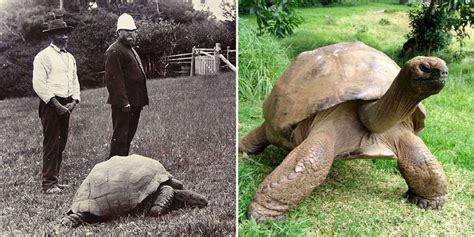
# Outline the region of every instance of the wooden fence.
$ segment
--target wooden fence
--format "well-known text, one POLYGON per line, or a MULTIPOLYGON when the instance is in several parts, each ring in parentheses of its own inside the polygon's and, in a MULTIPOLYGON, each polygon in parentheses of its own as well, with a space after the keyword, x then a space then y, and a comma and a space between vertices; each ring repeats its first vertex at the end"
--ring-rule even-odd
POLYGON ((202 75, 215 74, 221 71, 230 69, 235 72, 236 70, 235 64, 236 60, 236 50, 231 50, 228 46, 226 50, 221 50, 220 43, 216 43, 215 48, 199 48, 193 47, 192 52, 188 53, 172 55, 168 56, 165 60, 167 65, 173 64, 177 64, 181 66, 181 70, 174 72, 183 75, 188 75, 192 76, 197 75, 202 75))

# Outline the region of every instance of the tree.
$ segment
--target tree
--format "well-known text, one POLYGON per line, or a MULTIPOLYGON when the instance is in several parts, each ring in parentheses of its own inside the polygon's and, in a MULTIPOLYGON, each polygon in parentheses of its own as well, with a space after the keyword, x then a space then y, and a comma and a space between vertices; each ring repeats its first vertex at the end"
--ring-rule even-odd
POLYGON ((474 14, 473 6, 470 0, 432 0, 428 6, 422 4, 421 8, 410 11, 409 15, 411 31, 408 35, 408 39, 414 39, 418 51, 422 51, 426 55, 431 55, 433 52, 441 50, 447 47, 451 41, 452 37, 451 31, 455 32, 455 36, 461 47, 461 50, 464 45, 464 38, 469 36, 466 30, 466 26, 472 26, 474 14))

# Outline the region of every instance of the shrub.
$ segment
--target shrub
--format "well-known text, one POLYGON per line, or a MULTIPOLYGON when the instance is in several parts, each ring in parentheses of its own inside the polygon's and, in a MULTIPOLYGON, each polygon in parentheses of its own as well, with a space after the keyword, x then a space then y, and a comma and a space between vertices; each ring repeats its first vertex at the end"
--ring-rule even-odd
POLYGON ((68 47, 69 51, 73 54, 76 59, 78 70, 78 75, 80 79, 81 87, 86 88, 91 88, 104 86, 103 81, 103 73, 101 73, 104 69, 104 53, 110 44, 114 41, 116 28, 115 27, 117 16, 104 10, 98 10, 100 11, 89 12, 85 12, 76 24, 74 31, 71 33, 70 40, 68 47))
POLYGON ((424 5, 417 9, 413 10, 409 12, 411 32, 406 36, 410 39, 413 38, 417 44, 417 50, 424 52, 425 55, 430 55, 434 51, 439 51, 446 48, 449 44, 453 35, 450 33, 455 33, 456 40, 460 43, 460 50, 462 50, 464 43, 464 38, 469 36, 466 31, 465 28, 473 25, 474 13, 472 3, 467 0, 451 0, 449 1, 443 1, 439 2, 439 5, 433 2, 428 6, 424 5))
MULTIPOLYGON (((196 11, 188 6, 171 1, 160 4, 160 13, 156 12, 156 4, 127 4, 111 5, 107 8, 100 8, 94 11, 70 12, 64 12, 63 19, 71 26, 75 28, 71 34, 68 49, 76 58, 80 83, 82 88, 90 88, 103 86, 104 59, 103 55, 108 46, 115 40, 116 19, 120 13, 129 12, 133 15, 138 25, 139 43, 138 52, 150 77, 163 76, 164 65, 160 62, 160 57, 171 54, 184 53, 190 53, 193 46, 202 47, 213 47, 215 43, 220 42, 224 48, 228 45, 235 47, 235 21, 220 22, 210 17, 210 13, 205 11, 196 11)), ((46 0, 20 0, 3 5, 5 10, 0 15, 0 21, 5 23, 0 25, 0 78, 0 99, 34 94, 31 83, 34 56, 43 48, 49 44, 47 37, 42 33, 45 17, 55 5, 46 0)))
POLYGON ((409 38, 414 38, 417 43, 418 48, 417 49, 424 52, 429 55, 433 51, 438 51, 448 46, 452 38, 449 31, 450 27, 451 16, 447 12, 443 11, 435 11, 432 15, 430 12, 430 8, 426 6, 421 7, 410 11, 409 13, 411 32, 406 36, 409 38))
POLYGON ((0 50, 0 58, 2 65, 0 69, 0 98, 24 96, 35 94, 32 89, 31 77, 32 65, 34 57, 44 45, 46 37, 42 32, 43 17, 52 8, 40 6, 34 8, 27 6, 22 6, 14 4, 0 15, 0 21, 3 22, 1 30, 0 39, 2 46, 0 50))
POLYGON ((34 57, 45 45, 37 44, 39 45, 30 45, 23 47, 14 47, 2 53, 8 62, 2 67, 0 67, 0 100, 9 97, 21 97, 35 95, 32 86, 32 79, 31 74, 33 67, 33 61, 34 57))
POLYGON ((303 20, 301 17, 297 16, 294 10, 295 4, 290 0, 276 0, 271 3, 267 2, 267 0, 256 0, 256 12, 257 22, 259 29, 259 34, 269 33, 280 38, 293 34, 293 30, 301 24, 303 20))

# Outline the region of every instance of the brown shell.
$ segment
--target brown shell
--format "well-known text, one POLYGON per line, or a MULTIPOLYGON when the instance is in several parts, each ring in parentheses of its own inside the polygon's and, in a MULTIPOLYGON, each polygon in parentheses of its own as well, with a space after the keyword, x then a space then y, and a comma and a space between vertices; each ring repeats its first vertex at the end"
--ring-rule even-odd
MULTIPOLYGON (((266 98, 263 109, 266 122, 276 131, 282 134, 288 134, 300 122, 316 112, 321 111, 350 100, 375 100, 380 98, 388 89, 400 70, 399 66, 385 54, 360 42, 345 42, 322 47, 315 50, 301 53, 276 82, 270 95, 266 98)), ((424 110, 419 110, 415 113, 424 118, 424 110)), ((419 122, 423 123, 422 118, 419 122)))
POLYGON ((71 209, 72 213, 84 212, 88 212, 98 216, 108 216, 125 214, 131 211, 149 195, 157 190, 160 184, 168 180, 172 177, 158 161, 138 155, 131 155, 126 157, 116 156, 106 161, 95 165, 89 174, 76 192, 71 209))

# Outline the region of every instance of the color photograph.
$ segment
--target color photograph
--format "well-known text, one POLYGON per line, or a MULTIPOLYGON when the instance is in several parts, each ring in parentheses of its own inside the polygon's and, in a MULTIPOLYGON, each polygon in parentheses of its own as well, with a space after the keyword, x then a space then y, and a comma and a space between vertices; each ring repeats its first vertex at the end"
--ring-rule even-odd
POLYGON ((239 68, 238 81, 238 232, 239 236, 456 236, 473 235, 473 172, 472 157, 474 153, 473 132, 474 113, 473 109, 474 47, 472 21, 473 9, 470 1, 290 1, 243 1, 239 2, 238 41, 239 68))

